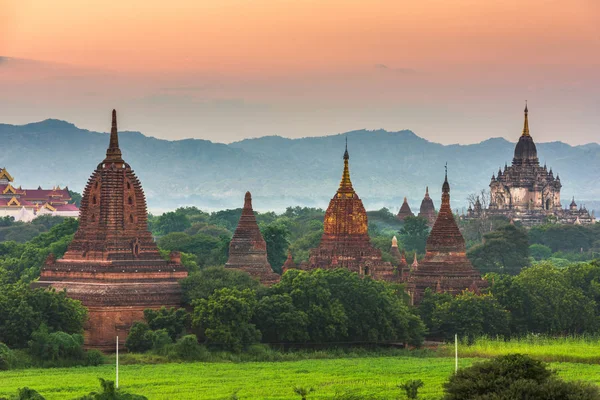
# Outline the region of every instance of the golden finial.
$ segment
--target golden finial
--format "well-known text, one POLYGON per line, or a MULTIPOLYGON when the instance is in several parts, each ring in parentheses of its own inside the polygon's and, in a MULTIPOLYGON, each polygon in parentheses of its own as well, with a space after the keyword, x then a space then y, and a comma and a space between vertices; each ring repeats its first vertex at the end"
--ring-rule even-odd
POLYGON ((528 110, 527 99, 526 101, 526 106, 524 112, 524 126, 522 134, 522 136, 530 136, 528 121, 528 110))
POLYGON ((347 136, 346 139, 346 146, 343 158, 344 160, 344 167, 342 179, 340 183, 340 187, 337 192, 343 191, 347 192, 349 191, 353 191, 352 183, 351 183, 349 171, 349 155, 347 147, 347 136))

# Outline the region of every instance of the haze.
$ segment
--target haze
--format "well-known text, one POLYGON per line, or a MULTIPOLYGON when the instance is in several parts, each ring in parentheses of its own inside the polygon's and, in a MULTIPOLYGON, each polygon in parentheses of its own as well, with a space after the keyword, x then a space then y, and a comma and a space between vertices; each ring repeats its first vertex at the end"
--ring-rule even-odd
POLYGON ((600 119, 600 6, 597 0, 556 1, 552 0, 431 0, 409 1, 302 0, 288 1, 264 0, 171 0, 83 1, 75 0, 0 0, 0 123, 25 123, 56 117, 91 130, 108 131, 111 108, 119 109, 120 128, 166 139, 201 138, 224 143, 268 134, 295 137, 323 135, 364 128, 393 130, 410 129, 429 140, 444 143, 472 143, 499 136, 515 141, 521 132, 524 101, 529 100, 531 132, 537 142, 561 140, 574 145, 598 141, 600 119))

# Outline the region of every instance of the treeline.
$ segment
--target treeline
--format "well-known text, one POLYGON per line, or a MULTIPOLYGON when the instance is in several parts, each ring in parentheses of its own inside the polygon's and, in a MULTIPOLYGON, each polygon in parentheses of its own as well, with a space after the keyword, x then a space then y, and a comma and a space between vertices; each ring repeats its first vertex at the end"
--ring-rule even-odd
POLYGON ((239 352, 256 343, 285 344, 310 343, 340 345, 395 342, 419 346, 424 338, 425 328, 419 318, 409 309, 403 287, 362 277, 345 269, 305 271, 291 270, 283 275, 281 282, 268 288, 261 286, 246 274, 218 267, 210 267, 192 275, 182 282, 185 300, 191 313, 181 309, 146 310, 145 321, 135 323, 127 340, 126 347, 131 351, 138 352, 153 351, 159 354, 186 359, 202 353, 198 341, 212 349, 239 352))

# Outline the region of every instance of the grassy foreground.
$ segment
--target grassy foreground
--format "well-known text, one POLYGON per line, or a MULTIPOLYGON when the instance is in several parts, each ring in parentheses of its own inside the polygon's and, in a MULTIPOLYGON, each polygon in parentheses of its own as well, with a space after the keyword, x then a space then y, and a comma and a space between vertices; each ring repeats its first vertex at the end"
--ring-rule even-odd
MULTIPOLYGON (((553 338, 531 335, 521 338, 507 341, 479 338, 473 344, 459 343, 459 354, 464 357, 483 358, 488 358, 513 353, 527 354, 537 359, 548 362, 568 362, 579 363, 600 364, 600 338, 592 336, 562 337, 553 338)), ((441 349, 441 354, 449 356, 454 355, 454 345, 449 345, 441 349)))
MULTIPOLYGON (((356 359, 306 360, 289 362, 203 363, 140 365, 128 365, 120 367, 120 383, 122 388, 132 393, 141 394, 153 399, 226 399, 237 390, 240 399, 300 399, 291 391, 294 386, 314 387, 316 391, 308 399, 331 399, 341 393, 370 394, 373 398, 390 399, 402 398, 396 384, 409 379, 421 379, 426 383, 420 392, 422 399, 438 399, 442 393, 442 386, 454 369, 454 359, 445 357, 434 358, 396 357, 373 357, 356 359)), ((0 396, 14 393, 18 387, 28 386, 37 390, 48 399, 69 399, 98 389, 98 377, 114 379, 114 366, 105 365, 98 367, 59 369, 35 369, 0 372, 0 396)), ((600 383, 600 365, 565 363, 550 364, 563 378, 571 380, 583 380, 600 383)), ((475 359, 461 359, 459 365, 463 367, 471 364, 475 359)))

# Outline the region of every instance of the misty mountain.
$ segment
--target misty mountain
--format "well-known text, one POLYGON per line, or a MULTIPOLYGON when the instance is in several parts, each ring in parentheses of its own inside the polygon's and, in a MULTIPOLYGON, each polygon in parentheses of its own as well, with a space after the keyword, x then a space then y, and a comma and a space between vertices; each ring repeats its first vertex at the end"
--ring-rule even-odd
MULTIPOLYGON (((417 211, 427 185, 437 208, 444 176, 444 166, 447 161, 453 208, 467 207, 466 196, 488 186, 491 176, 506 162, 510 164, 515 144, 496 137, 473 145, 443 145, 427 141, 408 130, 397 132, 359 130, 337 135, 294 139, 271 136, 245 140, 227 145, 198 139, 168 141, 145 136, 139 132, 120 132, 120 144, 124 158, 133 168, 143 184, 150 208, 157 211, 175 208, 182 205, 194 205, 207 210, 242 207, 244 191, 251 190, 256 210, 281 210, 290 204, 325 208, 338 187, 342 171, 345 140, 347 136, 352 182, 367 209, 377 209, 385 206, 397 212, 404 196, 408 197, 412 209, 417 211)), ((108 134, 80 129, 66 121, 46 120, 41 122, 17 126, 0 123, 0 137, 3 149, 0 165, 6 167, 15 179, 15 184, 27 188, 65 186, 77 191, 82 191, 92 170, 103 160, 108 142, 108 134)), ((538 156, 561 177, 563 207, 573 195, 590 208, 596 208, 594 200, 600 198, 600 144, 571 146, 561 142, 537 143, 538 156)))

